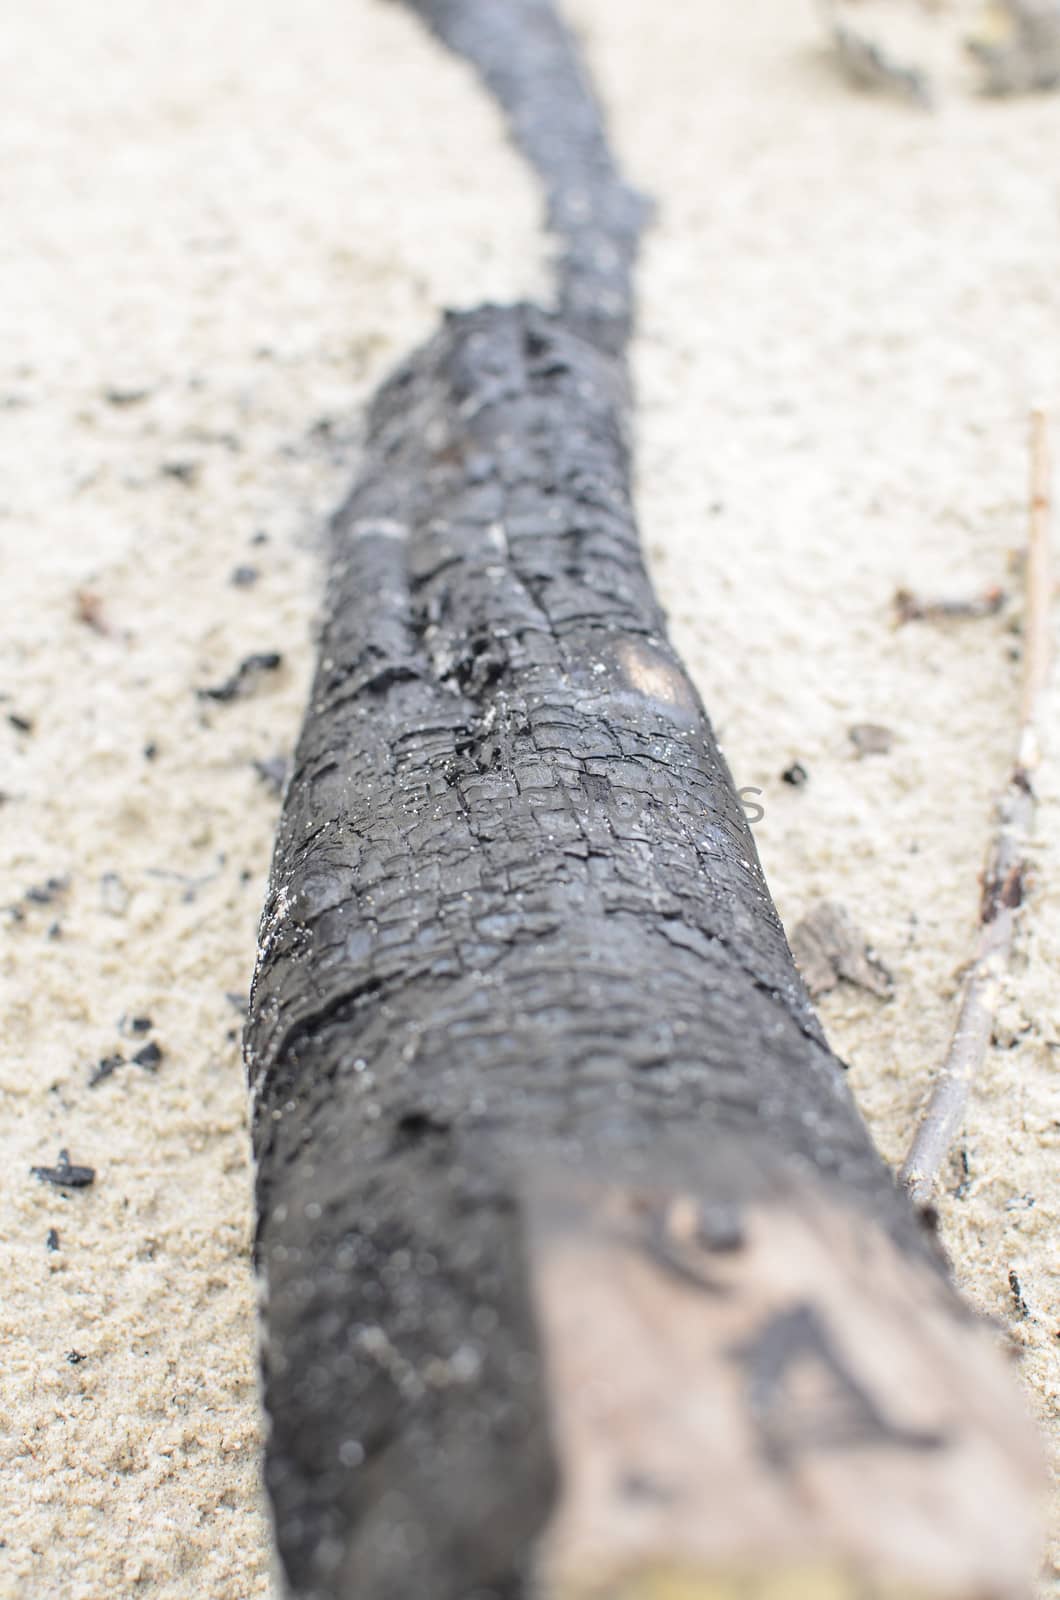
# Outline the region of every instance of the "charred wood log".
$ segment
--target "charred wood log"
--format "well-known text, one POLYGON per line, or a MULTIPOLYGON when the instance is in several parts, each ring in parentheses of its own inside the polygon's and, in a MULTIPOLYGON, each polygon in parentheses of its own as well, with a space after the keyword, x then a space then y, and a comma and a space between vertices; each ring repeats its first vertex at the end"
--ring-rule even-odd
MULTIPOLYGON (((898 1593, 1015 1596, 1033 1547, 1032 1457, 999 1361, 955 1295, 912 1210, 875 1153, 797 975, 733 784, 699 699, 672 647, 641 559, 631 499, 624 337, 628 319, 629 210, 595 122, 581 185, 624 218, 601 287, 572 232, 557 311, 517 305, 456 315, 385 385, 370 415, 360 480, 334 522, 318 668, 281 820, 248 1022, 263 1314, 268 1484, 286 1582, 303 1600, 499 1600, 692 1595, 898 1593)), ((552 149, 536 122, 559 92, 597 118, 567 39, 544 3, 420 5, 447 39, 478 59, 557 201, 552 149), (475 51, 502 10, 524 72, 475 51)))

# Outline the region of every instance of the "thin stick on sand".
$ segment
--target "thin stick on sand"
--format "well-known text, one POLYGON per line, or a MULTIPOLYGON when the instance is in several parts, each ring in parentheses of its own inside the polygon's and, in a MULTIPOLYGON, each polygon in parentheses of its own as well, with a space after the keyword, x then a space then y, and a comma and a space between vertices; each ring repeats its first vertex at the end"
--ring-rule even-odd
POLYGON ((1012 772, 999 805, 999 825, 985 868, 977 949, 967 977, 958 1020, 946 1058, 936 1080, 926 1110, 901 1171, 901 1179, 915 1202, 923 1206, 931 1200, 941 1167, 962 1125, 969 1091, 990 1043, 1002 981, 1009 963, 1026 869, 1026 844, 1034 817, 1033 775, 1040 758, 1038 733, 1042 695, 1048 677, 1050 657, 1049 618, 1051 591, 1050 564, 1050 468, 1046 414, 1038 408, 1031 413, 1031 469, 1029 544, 1026 568, 1023 678, 1018 748, 1012 772))

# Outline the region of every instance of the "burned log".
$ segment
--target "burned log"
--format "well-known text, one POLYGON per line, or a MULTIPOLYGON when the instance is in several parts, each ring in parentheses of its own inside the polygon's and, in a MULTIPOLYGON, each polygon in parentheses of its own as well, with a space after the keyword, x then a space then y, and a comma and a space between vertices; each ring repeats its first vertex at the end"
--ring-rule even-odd
POLYGON ((301 1600, 503 1600, 827 1592, 1016 1596, 1032 1556, 1034 1459, 1003 1373, 869 1139, 795 970, 734 786, 696 692, 676 655, 641 558, 632 505, 624 349, 637 204, 613 172, 595 106, 569 41, 544 0, 427 0, 416 8, 476 62, 511 112, 519 141, 544 177, 567 249, 557 308, 489 307, 453 316, 385 385, 370 412, 359 481, 333 524, 318 667, 279 828, 246 1035, 257 1171, 257 1261, 265 1282, 263 1358, 268 1485, 286 1583, 301 1600), (558 93, 582 131, 567 147, 543 136, 558 93))

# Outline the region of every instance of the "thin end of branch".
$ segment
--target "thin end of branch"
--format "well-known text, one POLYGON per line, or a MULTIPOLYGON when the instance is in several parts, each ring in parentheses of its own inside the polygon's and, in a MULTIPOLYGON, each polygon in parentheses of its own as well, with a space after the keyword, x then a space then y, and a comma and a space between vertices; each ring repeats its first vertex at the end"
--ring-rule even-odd
POLYGON ((961 1006, 946 1058, 934 1082, 928 1105, 901 1170, 900 1179, 915 1204, 924 1207, 932 1201, 941 1168, 962 1127, 970 1088, 978 1074, 991 1039, 1003 974, 1007 965, 1013 929, 1013 914, 1010 910, 982 929, 976 957, 965 985, 961 1006))

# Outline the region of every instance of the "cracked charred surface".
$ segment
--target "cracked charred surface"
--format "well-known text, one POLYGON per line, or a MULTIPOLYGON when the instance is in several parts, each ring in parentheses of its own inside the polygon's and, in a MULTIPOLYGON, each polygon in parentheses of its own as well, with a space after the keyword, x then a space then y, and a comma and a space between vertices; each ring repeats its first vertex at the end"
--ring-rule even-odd
POLYGON ((371 417, 364 474, 336 521, 320 662, 280 828, 248 1031, 258 1169, 259 1260, 267 1275, 266 1404, 272 1420, 268 1473, 281 1551, 298 1594, 509 1593, 553 1497, 554 1469, 527 1273, 520 1193, 532 1175, 572 1166, 742 1207, 784 1167, 823 1174, 919 1253, 916 1225, 871 1146, 797 976, 731 779, 695 692, 671 648, 639 554, 629 488, 623 376, 615 361, 541 311, 524 306, 458 315, 382 391, 371 417), (734 1142, 749 1159, 720 1162, 734 1142))

